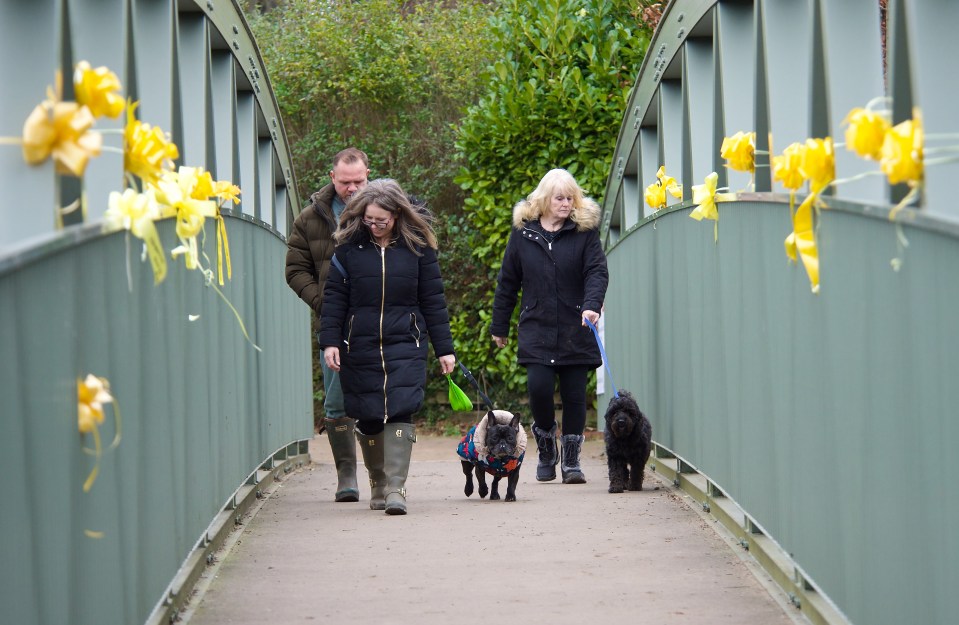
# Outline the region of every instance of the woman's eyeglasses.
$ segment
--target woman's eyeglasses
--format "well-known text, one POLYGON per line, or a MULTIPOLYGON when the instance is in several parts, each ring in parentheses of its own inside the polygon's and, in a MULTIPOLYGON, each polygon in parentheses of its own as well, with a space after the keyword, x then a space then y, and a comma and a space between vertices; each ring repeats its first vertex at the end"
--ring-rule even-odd
POLYGON ((392 219, 392 218, 384 220, 371 220, 363 219, 362 222, 367 226, 372 228, 373 227, 381 229, 386 228, 392 219))

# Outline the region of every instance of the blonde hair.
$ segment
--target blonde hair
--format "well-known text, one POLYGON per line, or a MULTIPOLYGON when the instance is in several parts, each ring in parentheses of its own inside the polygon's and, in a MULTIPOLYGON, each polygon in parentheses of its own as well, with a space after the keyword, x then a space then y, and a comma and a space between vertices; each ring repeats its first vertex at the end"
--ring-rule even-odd
POLYGON ((395 221, 393 234, 395 239, 401 240, 414 254, 421 255, 417 248, 426 247, 437 249, 437 240, 431 225, 431 215, 425 207, 413 205, 406 194, 394 179, 378 179, 369 182, 364 188, 354 193, 341 214, 338 229, 333 235, 337 245, 345 242, 366 240, 370 236, 363 222, 367 206, 374 204, 390 213, 395 221))
POLYGON ((600 211, 598 204, 585 194, 574 178, 567 170, 558 168, 551 170, 545 174, 534 191, 515 205, 513 213, 513 225, 518 228, 522 227, 524 223, 540 219, 548 210, 552 197, 558 193, 562 193, 572 197, 572 209, 568 218, 577 224, 577 230, 585 230, 597 227, 600 211))

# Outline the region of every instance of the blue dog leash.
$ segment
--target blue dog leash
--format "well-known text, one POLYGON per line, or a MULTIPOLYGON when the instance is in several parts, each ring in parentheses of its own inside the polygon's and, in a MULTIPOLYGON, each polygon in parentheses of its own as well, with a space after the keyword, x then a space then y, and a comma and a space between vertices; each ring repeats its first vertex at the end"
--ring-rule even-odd
POLYGON ((591 330, 600 349, 604 365, 609 377, 610 384, 614 392, 613 397, 618 397, 619 395, 618 391, 615 385, 611 371, 609 367, 608 360, 604 347, 596 327, 589 319, 582 317, 591 330))

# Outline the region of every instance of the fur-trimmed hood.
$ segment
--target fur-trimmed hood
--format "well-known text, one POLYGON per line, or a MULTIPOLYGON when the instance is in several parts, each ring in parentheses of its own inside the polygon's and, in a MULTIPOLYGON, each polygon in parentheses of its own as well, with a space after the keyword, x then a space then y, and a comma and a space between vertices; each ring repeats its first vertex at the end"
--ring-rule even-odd
MULTIPOLYGON (((568 218, 576 224, 577 231, 585 231, 597 229, 600 223, 601 209, 595 201, 588 197, 583 197, 581 206, 573 208, 568 218)), ((524 199, 516 204, 513 209, 513 216, 512 225, 517 229, 521 229, 529 222, 534 221, 540 218, 532 205, 528 200, 524 199)))

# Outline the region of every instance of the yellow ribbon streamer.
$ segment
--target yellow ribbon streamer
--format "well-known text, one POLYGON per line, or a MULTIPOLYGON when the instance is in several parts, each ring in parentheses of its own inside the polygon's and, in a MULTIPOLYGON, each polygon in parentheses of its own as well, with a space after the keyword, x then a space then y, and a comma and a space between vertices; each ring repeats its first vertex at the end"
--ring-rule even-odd
POLYGON ((820 288, 819 267, 819 255, 814 233, 814 206, 818 199, 818 195, 810 194, 801 204, 793 216, 793 232, 788 235, 784 242, 786 254, 794 262, 801 258, 811 284, 812 293, 818 293, 820 288))
POLYGON ((151 265, 154 277, 154 284, 159 284, 165 279, 167 272, 167 265, 165 257, 165 253, 156 228, 152 221, 142 225, 141 230, 142 236, 151 265))
POLYGON ((218 282, 220 286, 224 286, 223 271, 223 266, 225 262, 228 278, 232 280, 232 269, 228 238, 224 218, 218 213, 216 217, 217 227, 217 262, 218 282))

